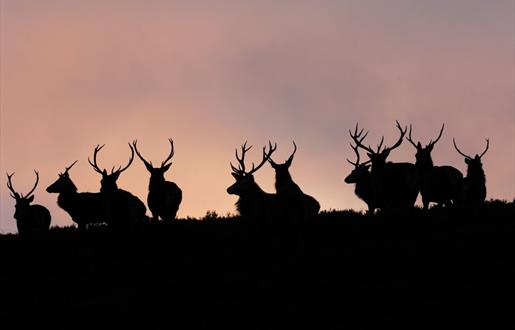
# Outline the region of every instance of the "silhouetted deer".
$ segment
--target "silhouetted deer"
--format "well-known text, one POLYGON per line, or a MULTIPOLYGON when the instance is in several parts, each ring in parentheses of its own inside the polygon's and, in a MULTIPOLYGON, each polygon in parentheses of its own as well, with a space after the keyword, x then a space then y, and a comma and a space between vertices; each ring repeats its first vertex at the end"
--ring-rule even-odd
POLYGON ((130 144, 131 155, 128 164, 123 168, 120 166, 116 171, 113 167, 110 174, 104 169, 100 169, 97 164, 97 154, 104 146, 97 145, 94 150, 93 161, 88 158, 89 163, 97 173, 102 174, 100 193, 101 191, 104 206, 104 210, 109 224, 118 227, 133 227, 140 224, 147 219, 145 214, 147 209, 144 204, 140 199, 129 192, 118 188, 117 181, 121 173, 128 169, 132 163, 134 158, 134 150, 130 144))
POLYGON ((459 154, 465 157, 465 162, 467 165, 467 174, 463 181, 460 201, 469 206, 476 206, 481 204, 485 201, 487 192, 486 187, 486 180, 482 165, 481 159, 487 151, 489 147, 489 139, 486 139, 486 148, 480 155, 476 154, 474 158, 470 157, 459 150, 453 137, 453 143, 455 148, 459 154))
POLYGON ((418 173, 419 183, 419 187, 422 199, 424 210, 428 209, 430 202, 434 202, 438 204, 449 205, 456 202, 459 197, 463 176, 461 172, 452 166, 434 166, 431 155, 432 150, 441 137, 445 126, 443 124, 438 136, 435 141, 432 140, 423 148, 420 142, 416 143, 412 140, 412 126, 410 125, 409 133, 407 139, 417 150, 415 157, 416 161, 415 165, 418 173))
POLYGON ((301 221, 305 223, 313 219, 318 213, 320 209, 320 205, 316 199, 311 196, 304 194, 300 188, 293 180, 289 172, 289 167, 291 166, 297 147, 293 140, 294 150, 290 157, 282 164, 278 164, 273 161, 271 157, 268 160, 275 171, 276 175, 275 187, 277 195, 280 201, 287 209, 289 221, 295 223, 301 221))
MULTIPOLYGON (((377 206, 374 197, 374 191, 373 191, 371 174, 369 170, 370 166, 369 164, 371 161, 369 160, 363 163, 360 163, 360 156, 357 144, 356 147, 350 143, 351 148, 353 149, 356 155, 356 160, 357 161, 353 162, 348 159, 346 160, 355 167, 350 174, 343 180, 349 184, 355 184, 355 194, 367 204, 368 208, 368 213, 373 214, 377 206)), ((357 137, 362 141, 363 141, 364 137, 357 137)), ((357 136, 358 132, 355 130, 355 135, 357 136)))
POLYGON ((17 223, 18 234, 24 236, 44 233, 48 231, 51 223, 51 215, 48 209, 41 205, 31 205, 34 199, 33 193, 37 186, 39 181, 39 173, 35 170, 36 177, 36 181, 33 188, 25 196, 16 192, 13 187, 12 182, 12 177, 15 173, 7 174, 7 180, 8 178, 7 186, 10 192, 10 196, 16 200, 14 218, 17 223))
POLYGON ((371 171, 372 185, 374 193, 374 198, 377 202, 378 207, 382 208, 399 210, 412 208, 416 200, 418 193, 418 182, 416 169, 414 164, 408 163, 400 163, 386 162, 387 157, 389 156, 390 152, 401 145, 407 131, 407 127, 403 130, 397 120, 396 125, 400 132, 400 136, 397 142, 391 147, 385 147, 381 150, 384 140, 383 136, 375 152, 370 146, 363 145, 362 142, 368 132, 361 138, 360 137, 363 130, 357 133, 358 129, 356 124, 355 135, 349 129, 349 133, 357 146, 367 151, 367 154, 370 159, 372 164, 371 171))
POLYGON ((246 171, 244 160, 246 152, 250 150, 252 146, 247 147, 245 142, 241 147, 242 153, 240 159, 237 148, 235 154, 239 164, 237 169, 231 162, 232 174, 236 182, 227 189, 228 194, 238 195, 239 199, 236 204, 237 210, 242 217, 253 222, 270 223, 271 219, 276 219, 281 216, 280 212, 280 207, 277 199, 277 195, 264 192, 257 184, 254 179, 253 174, 263 166, 277 147, 269 143, 268 151, 263 146, 263 154, 261 163, 256 167, 253 162, 251 171, 246 171))
POLYGON ((74 222, 78 225, 79 229, 85 229, 90 224, 106 222, 103 206, 102 197, 101 193, 81 192, 82 193, 77 192, 77 188, 71 179, 68 172, 77 162, 76 161, 66 168, 64 172, 58 174, 59 178, 45 190, 49 193, 58 193, 57 204, 68 213, 74 222))
POLYGON ((160 167, 153 167, 152 163, 145 160, 137 149, 137 140, 133 141, 133 146, 136 153, 150 173, 149 191, 147 199, 147 203, 153 217, 153 220, 157 221, 159 217, 166 221, 174 220, 180 204, 182 200, 182 190, 173 182, 165 181, 164 174, 169 169, 172 164, 171 160, 174 154, 174 147, 173 140, 169 139, 171 150, 167 158, 162 162, 160 167))

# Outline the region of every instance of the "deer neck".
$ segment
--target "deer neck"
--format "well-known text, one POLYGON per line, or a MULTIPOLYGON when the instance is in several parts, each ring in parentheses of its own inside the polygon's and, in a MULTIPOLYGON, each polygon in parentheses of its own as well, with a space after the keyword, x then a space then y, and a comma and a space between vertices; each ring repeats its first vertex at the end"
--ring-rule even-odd
POLYGON ((162 189, 165 185, 165 180, 161 178, 153 178, 151 177, 149 181, 149 191, 153 190, 157 190, 162 189))
POLYGON ((476 182, 479 184, 484 184, 486 181, 485 175, 483 170, 481 169, 471 169, 470 166, 467 170, 467 174, 466 178, 470 181, 468 182, 476 182))

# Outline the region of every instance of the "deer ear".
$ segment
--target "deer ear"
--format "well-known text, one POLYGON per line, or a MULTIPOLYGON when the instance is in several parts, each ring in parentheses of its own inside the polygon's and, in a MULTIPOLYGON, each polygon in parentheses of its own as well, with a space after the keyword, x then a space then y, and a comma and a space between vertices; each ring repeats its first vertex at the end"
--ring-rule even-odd
POLYGON ((239 175, 235 173, 231 173, 232 176, 237 180, 239 180, 240 176, 239 175))
POLYGON ((277 164, 270 158, 268 160, 272 167, 275 169, 277 168, 277 164))
POLYGON ((107 176, 108 174, 105 168, 102 173, 103 176, 107 176))
POLYGON ((422 149, 422 146, 420 142, 418 142, 416 147, 418 148, 416 149, 422 149))
POLYGON ((480 158, 478 154, 476 154, 475 159, 476 160, 480 160, 480 158))
POLYGON ((28 203, 32 203, 34 199, 34 195, 33 195, 28 198, 27 199, 28 203))
POLYGON ((467 165, 470 164, 470 159, 469 158, 465 158, 465 162, 467 165))
POLYGON ((290 167, 292 163, 293 159, 293 156, 289 156, 291 157, 285 162, 285 165, 287 165, 287 167, 290 167))
POLYGON ((163 171, 164 172, 168 171, 170 167, 172 164, 173 163, 169 163, 169 164, 164 166, 161 168, 163 171))
POLYGON ((150 172, 154 169, 152 165, 148 163, 145 162, 144 164, 147 170, 150 172))
POLYGON ((427 148, 428 151, 431 152, 433 150, 434 144, 430 144, 427 148))

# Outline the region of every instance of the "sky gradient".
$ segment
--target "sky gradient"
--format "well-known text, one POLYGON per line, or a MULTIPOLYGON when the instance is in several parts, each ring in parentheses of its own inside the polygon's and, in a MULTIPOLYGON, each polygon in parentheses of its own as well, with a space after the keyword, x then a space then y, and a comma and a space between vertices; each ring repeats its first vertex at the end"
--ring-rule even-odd
MULTIPOLYGON (((99 191, 101 177, 86 163, 96 144, 107 144, 99 154, 99 165, 108 168, 125 164, 129 155, 128 142, 138 138, 139 149, 148 160, 159 163, 169 154, 168 137, 175 139, 176 154, 166 178, 179 184, 184 196, 178 216, 202 216, 210 209, 222 214, 233 212, 237 197, 226 194, 226 188, 233 183, 228 162, 234 161, 234 149, 246 140, 255 146, 248 159, 259 162, 260 149, 269 139, 279 144, 273 160, 282 161, 291 153, 293 138, 299 146, 290 173, 305 192, 317 198, 323 209, 364 209, 364 205, 343 180, 352 168, 344 159, 354 157, 349 145, 348 129, 358 123, 371 132, 365 142, 374 146, 384 134, 386 143, 391 145, 398 136, 394 120, 413 125, 413 137, 427 144, 445 121, 445 133, 432 152, 435 165, 452 165, 465 172, 465 163, 451 145, 454 136, 462 151, 474 155, 484 149, 486 137, 490 138, 490 149, 483 159, 489 198, 513 199, 515 195, 515 2, 462 0, 410 1, 404 0, 376 1, 50 1, 0 0, 0 232, 15 232, 14 201, 8 194, 5 173, 15 171, 14 188, 27 193, 34 181, 33 168, 40 171, 40 183, 34 201, 51 209, 53 225, 71 225, 71 219, 56 203, 57 195, 44 192, 69 163, 80 160, 69 173, 80 191, 99 191)), ((130 191, 146 202, 149 175, 138 158, 118 181, 120 187, 130 191)), ((264 190, 273 192, 274 173, 269 165, 257 172, 256 180, 264 190)), ((414 161, 414 148, 407 141, 390 156, 391 161, 414 161)))

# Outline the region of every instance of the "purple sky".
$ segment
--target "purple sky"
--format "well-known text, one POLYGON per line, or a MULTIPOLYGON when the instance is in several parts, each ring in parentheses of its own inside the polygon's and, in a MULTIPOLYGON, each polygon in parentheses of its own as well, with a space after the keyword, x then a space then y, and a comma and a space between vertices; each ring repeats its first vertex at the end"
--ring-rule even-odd
MULTIPOLYGON (((270 139, 279 143, 275 159, 280 162, 290 154, 294 138, 299 148, 290 173, 303 190, 319 200, 323 209, 364 208, 364 204, 354 196, 353 187, 342 182, 352 167, 344 159, 353 157, 347 132, 357 122, 370 131, 367 143, 375 145, 383 134, 390 145, 397 136, 394 120, 413 125, 413 136, 425 143, 436 136, 443 121, 447 128, 432 154, 435 164, 455 166, 464 173, 466 165, 451 145, 455 136, 462 150, 473 155, 483 150, 486 136, 492 144, 483 159, 489 198, 513 199, 515 190, 515 5, 513 0, 503 1, 233 1, 42 1, 0 0, 0 232, 15 232, 13 213, 14 200, 7 195, 5 172, 17 171, 13 179, 15 188, 25 193, 34 182, 33 169, 39 169, 41 178, 35 201, 51 209, 54 225, 71 225, 70 217, 56 206, 56 196, 43 191, 71 161, 80 160, 70 173, 80 191, 99 191, 99 177, 86 162, 96 144, 107 144, 99 155, 99 163, 108 168, 126 162, 128 155, 127 142, 137 138, 142 152, 155 163, 163 160, 168 151, 168 136, 176 141, 176 156, 166 179, 177 182, 185 194, 178 216, 202 216, 209 209, 221 213, 234 212, 235 198, 224 191, 233 182, 229 165, 235 149, 246 140, 260 148, 270 139)), ((138 159, 121 177, 118 185, 146 200, 148 173, 138 159)), ((406 142, 390 156, 392 161, 414 161, 414 148, 406 142)), ((266 191, 273 191, 273 170, 267 165, 255 177, 266 191)), ((249 154, 255 161, 260 155, 256 152, 249 154)))

